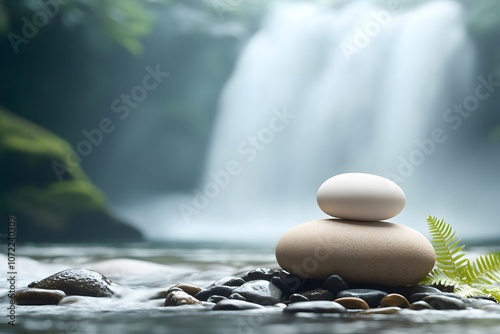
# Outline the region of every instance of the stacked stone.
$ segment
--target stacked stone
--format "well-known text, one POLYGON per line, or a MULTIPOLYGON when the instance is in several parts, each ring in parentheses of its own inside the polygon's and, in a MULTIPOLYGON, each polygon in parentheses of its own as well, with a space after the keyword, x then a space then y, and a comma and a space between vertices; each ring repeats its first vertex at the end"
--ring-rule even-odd
POLYGON ((316 279, 323 280, 332 275, 337 275, 350 283, 361 283, 378 284, 386 286, 403 286, 417 283, 431 271, 435 263, 435 252, 427 238, 415 230, 403 225, 385 221, 397 215, 403 210, 406 201, 404 192, 397 184, 385 178, 375 175, 359 173, 348 173, 335 176, 324 182, 318 190, 317 201, 320 209, 334 218, 310 221, 293 227, 282 236, 276 247, 276 258, 282 268, 304 279, 316 279))

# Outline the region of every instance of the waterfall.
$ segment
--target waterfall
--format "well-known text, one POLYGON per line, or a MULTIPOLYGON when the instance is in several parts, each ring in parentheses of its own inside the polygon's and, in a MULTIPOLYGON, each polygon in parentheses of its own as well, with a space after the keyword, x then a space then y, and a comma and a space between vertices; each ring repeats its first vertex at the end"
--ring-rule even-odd
MULTIPOLYGON (((461 136, 459 130, 454 130, 450 108, 474 92, 477 76, 475 48, 466 30, 463 10, 456 1, 439 0, 408 8, 408 1, 396 2, 396 7, 387 8, 364 1, 354 1, 337 8, 315 4, 278 2, 271 6, 258 32, 247 42, 232 76, 223 91, 203 181, 193 192, 164 204, 163 209, 176 213, 169 220, 167 233, 182 237, 209 237, 222 238, 232 236, 276 239, 286 229, 304 221, 326 217, 317 206, 315 198, 319 185, 330 176, 345 172, 365 172, 386 176, 398 182, 407 195, 407 205, 403 213, 390 221, 408 225, 422 232, 426 231, 425 219, 429 213, 449 219, 456 229, 470 237, 484 236, 466 228, 478 214, 464 208, 472 203, 472 198, 459 194, 466 189, 474 189, 474 181, 466 181, 467 165, 456 139, 461 136)), ((498 214, 497 207, 488 207, 485 211, 498 214)))

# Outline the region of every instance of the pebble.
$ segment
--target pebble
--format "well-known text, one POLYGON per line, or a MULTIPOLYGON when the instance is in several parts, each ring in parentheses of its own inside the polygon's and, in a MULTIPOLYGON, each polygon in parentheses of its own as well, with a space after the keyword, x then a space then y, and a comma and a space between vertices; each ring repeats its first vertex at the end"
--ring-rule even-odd
POLYGON ((403 296, 399 294, 392 293, 383 297, 380 302, 380 307, 390 307, 409 308, 410 304, 408 300, 403 296))
POLYGON ((336 298, 349 297, 355 297, 363 299, 372 309, 378 307, 380 302, 383 297, 387 295, 387 292, 379 290, 365 289, 348 289, 337 293, 336 298))
POLYGON ((213 295, 209 297, 207 301, 210 302, 215 303, 215 304, 221 301, 222 300, 229 299, 226 297, 217 295, 213 295))
POLYGON ((311 220, 288 230, 280 239, 276 247, 276 258, 279 264, 283 269, 304 279, 315 279, 323 281, 332 275, 337 275, 343 278, 347 283, 363 283, 378 284, 386 286, 402 286, 417 283, 431 271, 435 263, 435 254, 434 249, 427 238, 415 230, 403 225, 387 222, 373 222, 349 221, 338 219, 311 220))
POLYGON ((195 285, 191 284, 183 283, 179 283, 181 284, 176 284, 175 287, 179 288, 185 292, 192 296, 195 296, 197 293, 201 291, 201 288, 195 285))
POLYGON ((338 298, 333 301, 336 302, 348 309, 367 309, 370 307, 369 306, 363 299, 355 297, 341 297, 343 298, 338 298))
POLYGON ((183 291, 179 291, 175 290, 176 291, 171 291, 167 296, 164 303, 164 306, 174 306, 195 305, 201 305, 200 301, 194 297, 183 291))
POLYGON ((110 280, 101 274, 92 270, 80 268, 74 268, 61 271, 39 281, 34 281, 27 286, 30 288, 46 289, 55 290, 63 290, 67 296, 73 295, 77 295, 95 297, 109 297, 113 295, 113 293, 110 287, 112 283, 110 280))
POLYGON ((310 300, 306 297, 302 295, 298 294, 292 294, 289 298, 290 303, 303 302, 308 301, 310 300))
POLYGON ((282 301, 283 294, 280 289, 267 280, 257 280, 253 281, 249 281, 241 286, 234 289, 234 293, 237 293, 244 297, 247 301, 256 303, 262 305, 273 305, 277 303, 282 301))
POLYGON ((432 309, 431 304, 430 306, 427 302, 420 300, 421 301, 417 301, 411 304, 410 307, 411 310, 419 310, 432 309))
POLYGON ((311 312, 314 313, 345 313, 347 312, 346 308, 338 303, 331 301, 309 301, 307 302, 299 302, 291 304, 284 309, 283 312, 286 313, 311 312))
POLYGON ((435 296, 439 295, 453 298, 457 299, 461 299, 459 296, 453 293, 445 293, 440 291, 439 293, 433 293, 435 292, 429 293, 425 292, 412 294, 410 297, 409 301, 413 303, 414 302, 421 300, 422 300, 426 297, 431 296, 435 296))
POLYGON ((239 277, 235 277, 229 276, 230 277, 225 277, 220 279, 213 284, 215 286, 240 286, 245 283, 245 282, 246 281, 239 277))
POLYGON ((340 276, 336 275, 332 275, 330 276, 324 280, 323 285, 322 284, 323 289, 331 291, 333 293, 337 293, 341 291, 346 290, 350 288, 349 286, 340 276))
POLYGON ((207 301, 210 296, 214 295, 218 295, 226 297, 229 297, 233 292, 236 287, 224 286, 214 286, 209 288, 201 290, 201 291, 197 293, 194 297, 199 300, 202 301, 207 301))
POLYGON ((233 293, 228 297, 231 299, 241 300, 246 301, 245 296, 244 298, 241 294, 237 293, 233 293))
POLYGON ((317 202, 322 211, 331 216, 350 220, 375 221, 389 219, 395 216, 401 212, 405 206, 406 200, 404 192, 397 184, 390 180, 380 176, 362 173, 343 173, 330 178, 321 185, 317 193, 317 202))
POLYGON ((66 295, 64 291, 58 290, 53 290, 33 288, 27 288, 15 292, 15 303, 18 305, 57 305, 66 295))
POLYGON ((312 301, 313 300, 326 300, 331 301, 335 298, 335 294, 330 291, 320 288, 318 288, 313 290, 302 292, 301 294, 305 297, 312 301))
POLYGON ((215 305, 212 309, 213 310, 238 310, 259 309, 263 309, 264 307, 260 305, 253 303, 245 301, 238 300, 232 299, 224 299, 226 300, 222 300, 215 305))
POLYGON ((393 293, 397 293, 402 295, 409 300, 410 300, 412 295, 418 293, 443 294, 442 293, 442 291, 434 287, 426 285, 409 285, 411 286, 393 287, 387 291, 393 293))
POLYGON ((275 285, 282 291, 284 295, 288 297, 299 289, 303 280, 297 276, 293 275, 288 272, 284 270, 278 270, 278 276, 276 276, 271 279, 271 283, 275 285))
POLYGON ((466 306, 469 307, 476 309, 481 309, 485 306, 492 305, 498 305, 497 303, 491 300, 476 298, 466 298, 461 300, 465 303, 466 303, 466 306))
POLYGON ((397 313, 402 309, 398 307, 381 307, 379 308, 373 308, 365 310, 360 313, 364 314, 393 314, 397 313))
POLYGON ((466 304, 462 300, 452 297, 441 295, 432 295, 424 298, 423 301, 427 302, 433 309, 440 310, 463 310, 467 308, 466 304))
POLYGON ((246 276, 247 277, 247 281, 258 280, 266 280, 270 282, 272 278, 279 274, 277 270, 276 270, 264 267, 260 267, 260 268, 255 269, 248 272, 246 276))

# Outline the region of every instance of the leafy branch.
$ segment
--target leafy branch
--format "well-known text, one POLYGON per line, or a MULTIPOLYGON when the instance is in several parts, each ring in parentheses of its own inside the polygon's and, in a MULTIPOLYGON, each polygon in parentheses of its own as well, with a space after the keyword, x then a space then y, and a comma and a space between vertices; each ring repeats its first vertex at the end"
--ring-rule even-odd
POLYGON ((480 256, 474 260, 470 261, 463 250, 465 246, 460 244, 461 239, 457 239, 456 234, 450 225, 430 215, 427 219, 428 226, 432 239, 432 243, 436 253, 436 267, 420 282, 424 284, 433 284, 454 287, 454 292, 463 297, 476 296, 480 295, 485 296, 493 296, 496 300, 500 301, 500 252, 495 252, 480 256))

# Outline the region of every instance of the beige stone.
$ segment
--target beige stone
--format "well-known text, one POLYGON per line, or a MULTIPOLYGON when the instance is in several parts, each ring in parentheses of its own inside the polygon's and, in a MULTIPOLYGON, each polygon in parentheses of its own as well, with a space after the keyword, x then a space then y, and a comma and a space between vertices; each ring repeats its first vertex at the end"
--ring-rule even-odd
POLYGON ((350 221, 338 219, 326 219, 310 221, 296 226, 287 231, 278 242, 276 249, 276 258, 282 268, 304 279, 325 279, 331 275, 338 275, 348 282, 353 283, 371 283, 392 286, 401 286, 417 283, 431 271, 435 263, 435 252, 430 242, 420 233, 406 226, 388 222, 372 222, 350 221))

